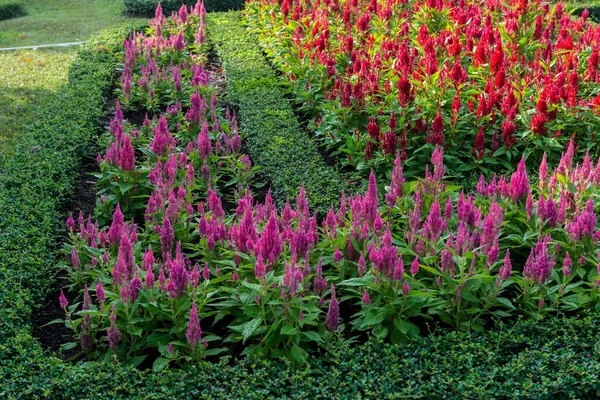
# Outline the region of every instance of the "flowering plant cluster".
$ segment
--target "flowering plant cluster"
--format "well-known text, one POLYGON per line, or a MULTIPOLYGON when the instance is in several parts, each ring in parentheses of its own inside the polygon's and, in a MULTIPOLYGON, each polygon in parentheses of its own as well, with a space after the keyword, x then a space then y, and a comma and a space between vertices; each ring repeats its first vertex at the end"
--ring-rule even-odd
POLYGON ((155 222, 157 210, 166 209, 169 215, 177 214, 179 208, 187 208, 190 215, 191 202, 199 196, 206 197, 208 188, 225 197, 224 201, 235 203, 237 195, 242 194, 255 169, 248 156, 241 153, 241 142, 235 116, 228 108, 224 110, 217 97, 217 88, 210 81, 210 72, 205 69, 205 44, 204 26, 205 12, 201 2, 188 10, 185 6, 167 22, 159 8, 148 35, 137 34, 125 41, 124 67, 115 116, 110 125, 110 130, 104 137, 105 154, 96 158, 102 170, 97 175, 97 186, 100 197, 97 207, 97 215, 102 225, 111 218, 116 206, 120 204, 121 210, 127 218, 146 218, 148 223, 155 222), (138 126, 123 118, 123 112, 143 116, 145 111, 145 120, 138 126))
POLYGON ((598 80, 599 29, 587 19, 587 10, 578 18, 568 15, 563 3, 515 0, 500 2, 494 0, 476 1, 330 0, 315 1, 293 0, 249 0, 245 12, 247 24, 259 34, 261 43, 290 82, 294 95, 313 119, 315 131, 340 158, 341 162, 367 174, 373 168, 379 177, 390 170, 397 151, 409 167, 405 172, 409 176, 420 176, 435 145, 443 146, 454 176, 468 176, 482 172, 490 178, 493 172, 512 171, 525 151, 533 163, 540 162, 545 151, 551 165, 556 165, 570 138, 574 137, 582 155, 597 142, 596 133, 600 126, 598 80))
POLYGON ((227 350, 210 342, 234 345, 241 341, 244 354, 266 353, 302 361, 315 345, 327 346, 362 331, 399 343, 419 335, 419 326, 429 319, 461 330, 483 330, 493 317, 571 311, 597 303, 600 284, 598 257, 594 254, 600 235, 595 211, 600 181, 600 161, 595 167, 587 156, 581 165, 574 165, 572 144, 556 170, 549 172, 546 163, 541 164, 537 186, 532 186, 523 160, 510 178, 480 179, 476 194, 467 195, 444 182, 443 150, 437 147, 432 158, 433 170, 417 181, 405 182, 398 156, 384 204, 380 202, 375 178, 372 174, 366 194, 341 198, 339 210, 331 209, 320 225, 311 213, 302 187, 294 208, 288 203, 279 211, 268 194, 264 203, 257 203, 248 192, 240 199, 233 215, 226 214, 219 196, 212 190, 206 200, 196 203, 190 216, 185 209, 143 226, 125 222, 118 207, 109 228, 99 228, 93 223, 67 221, 72 237, 70 276, 84 285, 82 302, 66 307, 68 322, 79 334, 83 349, 140 361, 156 348, 160 353, 155 368, 227 350), (224 330, 229 335, 222 339, 214 333, 224 330))
MULTIPOLYGON (((544 154, 536 180, 528 175, 523 158, 512 176, 480 177, 473 195, 447 183, 442 146, 436 146, 422 179, 405 179, 401 151, 397 152, 385 194, 380 195, 376 177, 371 172, 366 193, 340 197, 339 208, 331 208, 322 221, 311 211, 303 186, 293 206, 289 201, 279 209, 267 192, 264 201, 257 201, 245 185, 252 182, 249 159, 241 154, 234 115, 221 108, 210 79, 194 83, 193 73, 180 84, 194 88, 189 104, 169 113, 172 104, 159 102, 166 110, 136 127, 122 115, 134 109, 125 90, 120 93, 121 102, 106 137, 106 154, 100 157, 99 185, 102 191, 95 218, 67 218, 70 290, 82 293, 72 305, 62 293, 59 303, 66 312, 66 324, 73 329, 88 357, 123 360, 133 365, 151 361, 156 370, 228 351, 286 357, 302 363, 311 349, 334 350, 333 344, 352 342, 361 331, 399 344, 419 335, 420 327, 429 320, 463 330, 483 330, 493 317, 575 310, 597 303, 600 286, 600 263, 594 251, 600 239, 596 210, 600 184, 600 159, 594 166, 589 155, 576 165, 574 139, 570 141, 556 169, 550 170, 544 154)), ((126 63, 132 64, 132 81, 141 79, 149 50, 161 59, 160 37, 169 29, 187 31, 189 23, 202 30, 202 4, 165 22, 159 8, 148 37, 138 35, 127 45, 126 63)), ((182 65, 204 68, 188 54, 180 59, 182 65)))

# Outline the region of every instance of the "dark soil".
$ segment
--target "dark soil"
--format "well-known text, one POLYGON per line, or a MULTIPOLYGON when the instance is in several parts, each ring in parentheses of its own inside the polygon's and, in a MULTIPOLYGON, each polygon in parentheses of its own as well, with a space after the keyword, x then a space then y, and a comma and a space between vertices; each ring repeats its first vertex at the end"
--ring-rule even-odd
MULTIPOLYGON (((33 332, 33 336, 39 341, 43 348, 50 351, 63 360, 74 360, 79 359, 78 355, 81 352, 79 344, 74 348, 67 350, 60 350, 63 344, 76 341, 72 330, 63 324, 59 324, 45 325, 55 320, 65 320, 65 314, 64 309, 60 308, 59 301, 60 292, 64 281, 65 275, 53 279, 53 284, 48 291, 42 307, 37 312, 34 317, 33 332)), ((72 293, 65 292, 65 295, 71 304, 74 300, 76 296, 72 293)))

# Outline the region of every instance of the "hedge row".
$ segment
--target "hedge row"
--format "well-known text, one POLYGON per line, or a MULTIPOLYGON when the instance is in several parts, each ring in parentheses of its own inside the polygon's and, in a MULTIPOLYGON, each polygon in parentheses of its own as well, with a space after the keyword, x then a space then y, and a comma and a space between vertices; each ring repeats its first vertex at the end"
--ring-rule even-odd
MULTIPOLYGON (((170 15, 174 11, 178 11, 183 3, 189 6, 197 4, 197 0, 124 0, 125 12, 130 15, 153 16, 159 2, 160 1, 162 9, 166 16, 170 15)), ((245 0, 204 0, 204 5, 207 12, 215 12, 233 10, 241 10, 244 6, 245 0)))
POLYGON ((17 352, 39 351, 39 344, 30 336, 32 311, 42 298, 45 290, 53 280, 54 255, 58 249, 57 242, 64 232, 64 217, 60 210, 67 204, 73 193, 74 183, 79 177, 82 157, 89 151, 89 144, 98 128, 104 105, 114 80, 117 55, 121 55, 123 39, 131 32, 132 28, 99 35, 83 47, 69 72, 69 83, 59 88, 52 103, 38 109, 37 120, 23 129, 0 173, 0 310, 0 343, 6 343, 16 337, 27 345, 0 351, 0 368, 4 376, 13 372, 36 367, 24 365, 11 361, 17 352))
POLYGON ((27 14, 25 7, 22 0, 0 0, 0 21, 14 18, 22 16, 27 14))
POLYGON ((317 150, 317 146, 311 137, 301 128, 288 100, 284 97, 280 81, 263 56, 255 38, 247 32, 241 24, 239 11, 225 14, 212 14, 207 17, 209 42, 215 47, 223 66, 228 86, 227 100, 237 108, 240 125, 240 133, 246 144, 246 149, 254 164, 261 166, 261 174, 269 183, 275 200, 281 205, 287 197, 294 198, 303 182, 312 207, 319 212, 327 211, 330 205, 338 202, 341 191, 345 186, 339 173, 331 167, 327 166, 317 150))
POLYGON ((381 398, 426 399, 596 399, 600 394, 600 345, 596 333, 600 327, 600 314, 596 312, 585 316, 506 324, 500 324, 497 331, 484 334, 451 333, 424 338, 405 346, 382 345, 372 341, 364 345, 336 351, 321 358, 312 357, 306 365, 296 368, 284 362, 246 359, 231 363, 227 358, 218 363, 201 362, 184 370, 156 373, 115 365, 101 367, 95 363, 71 365, 44 355, 38 347, 28 350, 29 339, 18 336, 0 346, 0 353, 16 358, 12 363, 0 357, 0 398, 42 398, 63 399, 70 398, 124 399, 129 398, 158 399, 166 398, 255 399, 275 398, 282 399, 327 398, 342 399, 381 398))

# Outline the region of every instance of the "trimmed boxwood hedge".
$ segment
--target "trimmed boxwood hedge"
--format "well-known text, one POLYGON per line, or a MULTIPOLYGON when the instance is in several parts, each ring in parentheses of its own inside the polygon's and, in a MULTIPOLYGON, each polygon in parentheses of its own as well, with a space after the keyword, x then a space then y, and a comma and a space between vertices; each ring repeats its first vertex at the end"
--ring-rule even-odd
POLYGON ((13 157, 0 174, 0 399, 70 399, 83 398, 110 399, 217 398, 221 399, 310 398, 356 399, 361 398, 449 399, 462 398, 501 399, 597 399, 600 395, 600 312, 591 310, 572 317, 557 316, 543 320, 511 321, 497 324, 497 329, 478 334, 454 332, 433 334, 403 346, 382 345, 374 341, 351 348, 338 348, 299 367, 280 361, 245 359, 238 361, 224 359, 219 363, 202 362, 180 371, 176 370, 157 373, 120 365, 102 365, 94 362, 69 364, 43 351, 40 345, 31 335, 32 312, 52 279, 52 266, 58 237, 64 228, 60 210, 70 196, 81 160, 97 128, 115 71, 116 59, 125 31, 99 36, 83 49, 71 71, 69 83, 58 94, 56 101, 41 114, 38 122, 23 131, 13 157))
POLYGON ((0 398, 49 399, 78 398, 113 399, 139 398, 148 399, 177 398, 230 399, 317 399, 324 398, 345 399, 378 398, 429 399, 597 399, 600 394, 600 344, 597 334, 600 324, 600 314, 595 312, 577 317, 563 318, 553 317, 543 321, 531 320, 515 324, 499 324, 498 329, 484 334, 450 333, 423 338, 405 346, 380 345, 374 341, 320 358, 312 357, 307 364, 296 367, 285 362, 245 359, 233 362, 225 358, 219 363, 200 362, 185 369, 159 372, 140 371, 130 367, 92 363, 71 365, 45 354, 22 332, 0 346, 0 398))
POLYGON ((14 18, 26 15, 27 13, 24 5, 22 0, 0 0, 0 21, 14 18))
POLYGON ((265 59, 254 36, 250 35, 241 24, 241 15, 238 11, 229 13, 218 13, 207 16, 207 22, 209 42, 214 46, 223 66, 228 86, 227 100, 237 108, 240 127, 240 134, 245 141, 247 151, 254 163, 260 166, 262 175, 270 185, 274 199, 281 205, 288 197, 292 199, 296 197, 300 186, 304 183, 311 208, 321 213, 326 212, 331 204, 338 203, 341 191, 344 187, 343 179, 338 172, 326 164, 317 150, 317 146, 308 133, 302 130, 289 102, 283 94, 280 81, 265 59))
MULTIPOLYGON (((150 17, 153 16, 159 2, 160 1, 163 11, 167 16, 171 14, 171 12, 179 10, 182 4, 191 5, 195 5, 198 0, 124 0, 126 14, 146 16, 150 17)), ((239 10, 243 9, 246 0, 204 0, 204 5, 207 12, 214 12, 234 10, 239 10)))

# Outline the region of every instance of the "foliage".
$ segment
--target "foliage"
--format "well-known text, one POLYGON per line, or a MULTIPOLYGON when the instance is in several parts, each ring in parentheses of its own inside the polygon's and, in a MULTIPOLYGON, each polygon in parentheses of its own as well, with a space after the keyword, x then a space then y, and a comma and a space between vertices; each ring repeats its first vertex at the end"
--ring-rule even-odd
POLYGON ((600 6, 597 2, 575 1, 567 1, 567 9, 572 10, 573 14, 579 16, 583 14, 587 10, 588 15, 590 19, 597 23, 600 22, 600 6))
POLYGON ((293 95, 312 116, 316 133, 338 157, 341 163, 355 168, 365 177, 372 168, 379 177, 389 173, 397 151, 401 152, 407 176, 419 176, 435 144, 443 145, 450 174, 458 178, 484 173, 488 178, 495 172, 512 171, 523 153, 534 164, 539 163, 545 151, 551 165, 556 165, 570 138, 574 136, 581 155, 588 149, 597 154, 598 106, 598 56, 596 27, 584 17, 578 18, 567 15, 564 4, 514 1, 500 4, 494 1, 455 3, 374 1, 305 2, 300 0, 255 0, 249 2, 245 11, 247 24, 258 34, 265 50, 289 81, 293 95))
POLYGON ((312 357, 300 368, 285 362, 251 358, 236 360, 224 358, 219 362, 202 361, 188 365, 183 369, 157 372, 136 370, 130 366, 90 363, 71 365, 45 354, 23 334, 15 334, 0 344, 0 378, 4 384, 0 392, 7 399, 41 398, 92 397, 100 399, 129 398, 158 399, 176 397, 192 397, 222 399, 241 398, 253 399, 276 398, 371 398, 452 399, 456 398, 553 399, 596 399, 599 393, 600 356, 596 331, 600 328, 600 317, 596 311, 572 317, 561 315, 542 320, 533 319, 499 323, 497 329, 483 333, 437 332, 406 345, 382 345, 374 341, 355 347, 334 349, 322 357, 312 357))
MULTIPOLYGON (((154 12, 160 0, 124 0, 125 12, 133 15, 154 16, 154 12)), ((245 0, 204 0, 204 6, 207 12, 216 12, 234 10, 241 10, 244 6, 245 0)), ((187 6, 191 6, 196 4, 198 0, 161 0, 160 3, 163 10, 169 16, 173 11, 177 12, 184 3, 187 6)))
POLYGON ((0 338, 4 340, 20 330, 28 328, 32 309, 40 300, 45 289, 51 281, 55 253, 60 232, 61 211, 72 194, 74 181, 78 175, 82 157, 90 150, 88 146, 103 113, 103 106, 115 73, 115 52, 122 52, 122 39, 131 31, 130 27, 96 37, 83 47, 69 71, 67 84, 59 88, 53 100, 40 107, 36 121, 30 125, 24 126, 14 146, 12 156, 6 160, 0 173, 0 278, 0 306, 4 312, 0 322, 0 338))
POLYGON ((273 197, 279 206, 283 205, 287 198, 294 197, 303 183, 313 208, 323 216, 329 206, 336 201, 342 189, 347 188, 344 178, 324 162, 312 137, 302 130, 288 101, 282 93, 279 81, 257 47, 256 39, 241 26, 239 13, 207 15, 208 31, 209 39, 221 59, 228 85, 227 100, 237 108, 240 119, 240 133, 244 140, 248 153, 255 164, 261 166, 261 178, 269 182, 273 197))
POLYGON ((0 21, 15 18, 20 17, 27 14, 27 12, 25 8, 22 0, 0 0, 0 21))

